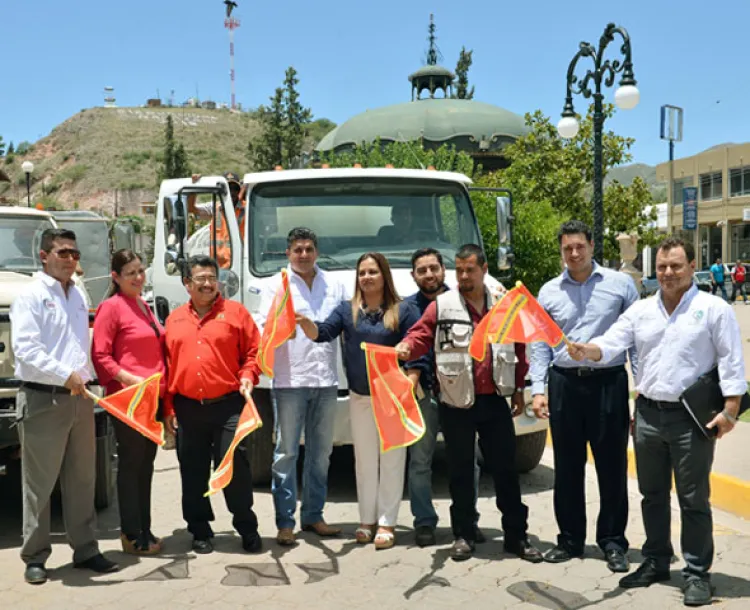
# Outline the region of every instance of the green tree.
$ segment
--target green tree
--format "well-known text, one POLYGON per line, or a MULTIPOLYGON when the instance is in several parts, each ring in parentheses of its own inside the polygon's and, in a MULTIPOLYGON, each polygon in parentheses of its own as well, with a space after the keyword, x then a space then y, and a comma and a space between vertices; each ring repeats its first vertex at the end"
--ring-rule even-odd
POLYGON ((3 140, 3 138, 0 134, 0 157, 4 156, 5 152, 5 144, 3 140))
POLYGON ((312 118, 312 113, 310 109, 305 107, 300 103, 297 88, 299 81, 296 70, 291 66, 286 71, 284 85, 284 125, 283 136, 284 160, 286 167, 293 167, 299 160, 307 128, 312 118))
POLYGON ((14 154, 15 152, 15 150, 14 143, 11 141, 8 146, 7 153, 5 153, 9 156, 14 154))
POLYGON ((285 116, 284 101, 285 90, 279 86, 271 99, 271 105, 267 107, 262 105, 257 109, 257 118, 261 125, 261 134, 248 144, 248 153, 251 161, 257 170, 272 170, 275 166, 283 164, 284 156, 284 120, 285 116))
POLYGON ((456 90, 454 97, 458 99, 473 99, 475 88, 474 86, 469 87, 468 73, 473 61, 473 50, 468 51, 462 46, 457 63, 455 71, 457 79, 456 82, 456 90))
POLYGON ((32 148, 31 142, 26 141, 22 141, 16 148, 16 154, 20 155, 24 155, 30 152, 32 148))
POLYGON ((436 149, 426 149, 420 141, 408 142, 391 142, 383 146, 380 140, 376 139, 373 143, 357 146, 353 151, 339 152, 330 151, 321 155, 320 159, 321 163, 327 164, 331 167, 350 167, 356 163, 366 167, 383 167, 387 165, 391 165, 396 168, 402 168, 425 169, 431 167, 439 171, 452 171, 472 176, 474 164, 472 158, 465 152, 456 150, 455 146, 444 144, 436 149))
POLYGON ((178 178, 183 178, 191 174, 187 159, 187 154, 183 144, 175 142, 173 120, 170 113, 167 117, 165 131, 163 161, 162 167, 159 173, 159 180, 178 178))
MULTIPOLYGON (((512 190, 516 201, 537 203, 547 202, 565 219, 576 218, 592 225, 593 209, 591 200, 593 176, 593 118, 591 108, 586 117, 580 120, 580 128, 576 137, 570 140, 561 139, 554 124, 539 111, 525 116, 530 132, 507 147, 504 152, 511 165, 501 172, 503 185, 512 190)), ((625 186, 615 181, 607 186, 604 193, 604 222, 605 228, 604 255, 606 259, 619 260, 619 249, 616 239, 619 232, 636 232, 644 244, 653 244, 656 238, 654 230, 647 225, 656 220, 656 209, 645 210, 652 202, 652 197, 644 181, 638 178, 631 185, 625 186)), ((632 158, 630 151, 635 139, 619 136, 608 130, 603 136, 603 172, 605 176, 610 167, 630 162, 632 158)), ((604 109, 607 117, 613 115, 614 107, 608 104, 604 109)))

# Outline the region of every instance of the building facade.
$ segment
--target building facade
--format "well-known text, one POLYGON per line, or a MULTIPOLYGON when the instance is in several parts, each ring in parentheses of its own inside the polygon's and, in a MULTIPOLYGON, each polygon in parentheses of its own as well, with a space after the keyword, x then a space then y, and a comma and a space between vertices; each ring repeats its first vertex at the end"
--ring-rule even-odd
POLYGON ((708 268, 718 257, 728 264, 740 259, 746 262, 750 261, 750 143, 718 146, 693 156, 674 160, 670 170, 670 162, 659 164, 656 169, 657 179, 671 185, 667 190, 668 205, 672 208, 672 232, 694 242, 697 258, 697 269, 708 268), (683 207, 686 187, 695 187, 697 191, 697 230, 683 230, 683 207))

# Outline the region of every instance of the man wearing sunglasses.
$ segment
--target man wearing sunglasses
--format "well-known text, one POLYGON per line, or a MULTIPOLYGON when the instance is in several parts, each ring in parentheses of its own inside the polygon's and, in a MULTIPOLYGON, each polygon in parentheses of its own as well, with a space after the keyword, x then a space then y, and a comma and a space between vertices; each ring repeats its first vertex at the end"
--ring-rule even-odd
MULTIPOLYGON (((204 554, 213 552, 211 522, 214 518, 209 498, 205 497, 212 461, 217 467, 232 442, 245 401, 244 395, 249 395, 258 381, 260 373, 256 358, 260 341, 260 333, 248 311, 241 303, 224 299, 219 292, 217 261, 202 255, 188 259, 183 280, 191 301, 174 310, 168 318, 165 329, 168 378, 167 392, 165 397, 166 411, 175 413, 168 418, 168 426, 177 429, 177 448, 182 484, 182 502, 183 516, 193 537, 192 550, 204 554)), ((241 443, 234 455, 232 480, 223 490, 228 509, 233 515, 233 525, 242 538, 242 548, 249 552, 259 552, 262 547, 257 518, 252 509, 253 499, 251 470, 245 444, 241 443)))
POLYGON ((47 580, 46 562, 51 552, 50 527, 50 497, 59 476, 67 537, 72 548, 74 566, 102 573, 117 571, 118 566, 101 555, 95 535, 95 431, 93 402, 85 396, 86 385, 93 377, 89 363, 89 334, 88 311, 83 293, 74 283, 73 278, 80 256, 74 231, 62 229, 47 229, 42 233, 40 258, 44 268, 14 301, 10 313, 13 351, 15 355, 15 376, 23 381, 16 398, 19 437, 21 442, 23 508, 23 544, 20 555, 26 566, 24 577, 29 584, 41 584, 47 580))

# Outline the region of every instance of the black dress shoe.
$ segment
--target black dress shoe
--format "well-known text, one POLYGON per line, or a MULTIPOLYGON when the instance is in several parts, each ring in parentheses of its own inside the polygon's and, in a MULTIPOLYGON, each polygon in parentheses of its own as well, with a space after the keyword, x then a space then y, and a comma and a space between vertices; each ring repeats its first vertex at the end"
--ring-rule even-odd
POLYGON ((209 539, 194 539, 192 543, 192 549, 195 553, 202 554, 208 554, 212 553, 214 549, 212 544, 209 539))
POLYGON ((242 546, 245 551, 252 553, 257 553, 262 551, 262 540, 259 534, 257 532, 246 536, 242 536, 242 546))
POLYGON ((481 544, 486 542, 487 538, 486 537, 478 526, 475 526, 474 533, 474 540, 476 544, 481 544))
POLYGON ((695 606, 710 605, 712 602, 713 591, 709 581, 696 578, 692 578, 688 580, 684 589, 684 605, 689 606, 695 606))
POLYGON ((422 547, 431 546, 436 544, 435 528, 428 526, 417 526, 415 533, 415 542, 417 546, 422 547))
POLYGON ((30 584, 42 584, 46 582, 48 577, 47 571, 43 563, 32 563, 27 565, 24 574, 25 581, 30 584))
POLYGON ((653 560, 646 559, 634 573, 622 578, 619 582, 619 586, 626 589, 631 588, 647 587, 654 583, 670 580, 670 572, 667 570, 657 570, 653 560))
POLYGON ((543 557, 543 560, 550 563, 561 563, 566 562, 575 557, 579 558, 583 557, 583 553, 573 553, 564 547, 558 545, 546 552, 543 557))
POLYGON ((457 538, 450 549, 450 556, 453 561, 463 561, 468 559, 472 556, 475 549, 474 543, 461 538, 457 538))
POLYGON ((605 554, 608 568, 615 573, 624 573, 628 572, 630 568, 630 564, 625 552, 619 549, 609 549, 605 554))
POLYGON ((507 543, 503 545, 506 552, 517 555, 521 559, 533 563, 539 563, 545 560, 542 553, 527 540, 525 540, 515 543, 507 543))
POLYGON ((75 568, 83 569, 87 569, 100 574, 116 572, 119 570, 119 566, 114 562, 107 559, 100 553, 82 562, 73 564, 75 568))

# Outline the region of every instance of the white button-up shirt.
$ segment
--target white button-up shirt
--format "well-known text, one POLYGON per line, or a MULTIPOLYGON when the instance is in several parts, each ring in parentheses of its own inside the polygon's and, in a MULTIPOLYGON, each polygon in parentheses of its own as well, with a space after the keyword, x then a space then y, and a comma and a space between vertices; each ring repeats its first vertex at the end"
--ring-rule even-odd
POLYGON ((15 299, 10 309, 11 340, 15 361, 15 376, 23 381, 58 386, 63 386, 72 372, 77 372, 85 382, 93 380, 89 357, 89 317, 85 299, 80 289, 71 283, 66 296, 61 282, 42 272, 35 274, 36 281, 28 285, 15 299))
POLYGON ((683 296, 675 310, 669 316, 663 304, 660 291, 653 297, 638 301, 622 314, 612 327, 600 337, 591 341, 602 349, 602 362, 610 361, 631 346, 635 346, 638 356, 638 372, 636 378, 636 390, 642 395, 653 400, 677 402, 681 394, 701 376, 718 365, 721 390, 724 396, 742 395, 747 391, 743 354, 739 325, 731 306, 719 298, 699 291, 694 284, 683 296))
MULTIPOLYGON (((295 337, 276 349, 273 384, 274 388, 328 387, 338 385, 337 364, 337 342, 317 343, 310 340, 298 329, 295 337)), ((316 322, 324 321, 340 302, 349 298, 343 283, 330 274, 315 266, 315 274, 311 290, 301 277, 293 271, 290 264, 287 269, 295 311, 304 315, 316 322)), ((275 293, 281 283, 281 274, 277 274, 263 285, 259 314, 255 316, 256 323, 262 331, 275 293)))

